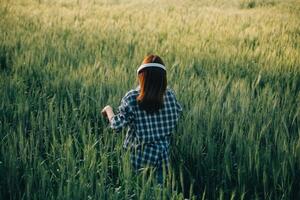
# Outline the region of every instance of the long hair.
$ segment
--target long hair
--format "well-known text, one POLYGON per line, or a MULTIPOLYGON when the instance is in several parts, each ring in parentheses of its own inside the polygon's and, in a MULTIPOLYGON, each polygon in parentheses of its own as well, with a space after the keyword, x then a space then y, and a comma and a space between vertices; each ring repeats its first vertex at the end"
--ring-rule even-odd
MULTIPOLYGON (((164 96, 166 90, 167 84, 167 80, 166 71, 160 68, 154 67, 148 67, 143 69, 139 72, 138 76, 140 87, 140 93, 137 97, 137 101, 141 109, 145 110, 146 112, 151 114, 156 112, 163 106, 164 96)), ((159 56, 155 55, 149 55, 149 56, 144 57, 143 64, 150 63, 158 63, 164 65, 164 64, 162 60, 159 56)))

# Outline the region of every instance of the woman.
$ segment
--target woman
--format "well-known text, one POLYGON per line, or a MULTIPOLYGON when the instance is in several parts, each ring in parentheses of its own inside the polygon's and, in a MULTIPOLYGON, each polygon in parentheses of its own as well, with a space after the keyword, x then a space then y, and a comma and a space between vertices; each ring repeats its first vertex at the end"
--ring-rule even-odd
POLYGON ((127 126, 129 127, 126 136, 124 143, 124 147, 131 150, 130 151, 131 162, 134 169, 137 170, 150 166, 156 169, 158 183, 163 184, 163 168, 168 169, 169 163, 169 153, 170 137, 172 132, 176 126, 182 109, 176 99, 173 91, 167 87, 167 79, 165 66, 161 58, 155 55, 148 55, 144 60, 142 64, 137 71, 139 86, 135 89, 131 90, 125 94, 121 101, 118 114, 115 115, 111 107, 107 106, 102 110, 102 114, 109 119, 111 128, 118 131, 127 126))

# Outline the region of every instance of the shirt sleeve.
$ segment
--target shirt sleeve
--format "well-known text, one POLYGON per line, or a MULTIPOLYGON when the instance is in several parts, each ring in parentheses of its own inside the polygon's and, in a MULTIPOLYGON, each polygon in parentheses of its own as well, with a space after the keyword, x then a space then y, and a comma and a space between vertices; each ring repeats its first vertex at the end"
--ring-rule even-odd
POLYGON ((176 98, 176 106, 178 113, 182 113, 183 110, 181 105, 177 100, 176 98))
POLYGON ((111 120, 110 127, 114 130, 118 132, 119 132, 131 122, 133 118, 133 111, 132 107, 131 107, 127 97, 126 96, 122 98, 120 106, 118 108, 118 113, 111 118, 111 120))
POLYGON ((176 95, 175 97, 175 93, 173 89, 170 89, 171 95, 173 96, 175 103, 176 108, 178 113, 181 114, 183 110, 181 105, 177 100, 176 95))

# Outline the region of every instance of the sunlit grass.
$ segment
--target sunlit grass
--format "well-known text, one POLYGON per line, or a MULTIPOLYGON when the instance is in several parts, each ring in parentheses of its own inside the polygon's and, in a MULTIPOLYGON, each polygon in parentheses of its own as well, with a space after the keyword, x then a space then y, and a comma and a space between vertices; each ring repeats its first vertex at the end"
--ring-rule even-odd
POLYGON ((86 1, 64 0, 58 1, 5 0, 0 3, 0 187, 0 199, 181 199, 192 196, 207 199, 256 199, 299 199, 300 159, 299 119, 300 109, 300 22, 299 17, 300 5, 298 1, 247 1, 243 0, 191 1, 176 1, 172 0, 152 1, 118 0, 113 1, 95 0, 86 1), (137 84, 135 70, 147 53, 157 53, 165 60, 168 73, 168 83, 174 90, 185 111, 172 140, 172 168, 163 190, 153 186, 152 179, 142 175, 138 176, 132 174, 127 152, 121 148, 124 134, 115 134, 108 128, 107 123, 100 115, 99 110, 108 103, 116 109, 122 96, 137 84))

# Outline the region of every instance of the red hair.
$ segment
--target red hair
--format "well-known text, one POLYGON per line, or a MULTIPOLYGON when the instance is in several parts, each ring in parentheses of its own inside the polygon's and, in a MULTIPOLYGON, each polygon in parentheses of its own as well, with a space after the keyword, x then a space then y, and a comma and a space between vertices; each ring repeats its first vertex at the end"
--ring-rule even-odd
MULTIPOLYGON (((148 67, 143 69, 139 72, 138 77, 140 85, 140 93, 137 97, 137 101, 141 109, 145 110, 148 113, 154 113, 158 111, 163 105, 163 98, 166 90, 167 84, 167 80, 166 71, 163 69, 155 67, 148 67)), ((164 65, 163 61, 162 60, 159 56, 155 55, 149 55, 144 58, 143 63, 143 64, 150 63, 158 63, 164 65)))

